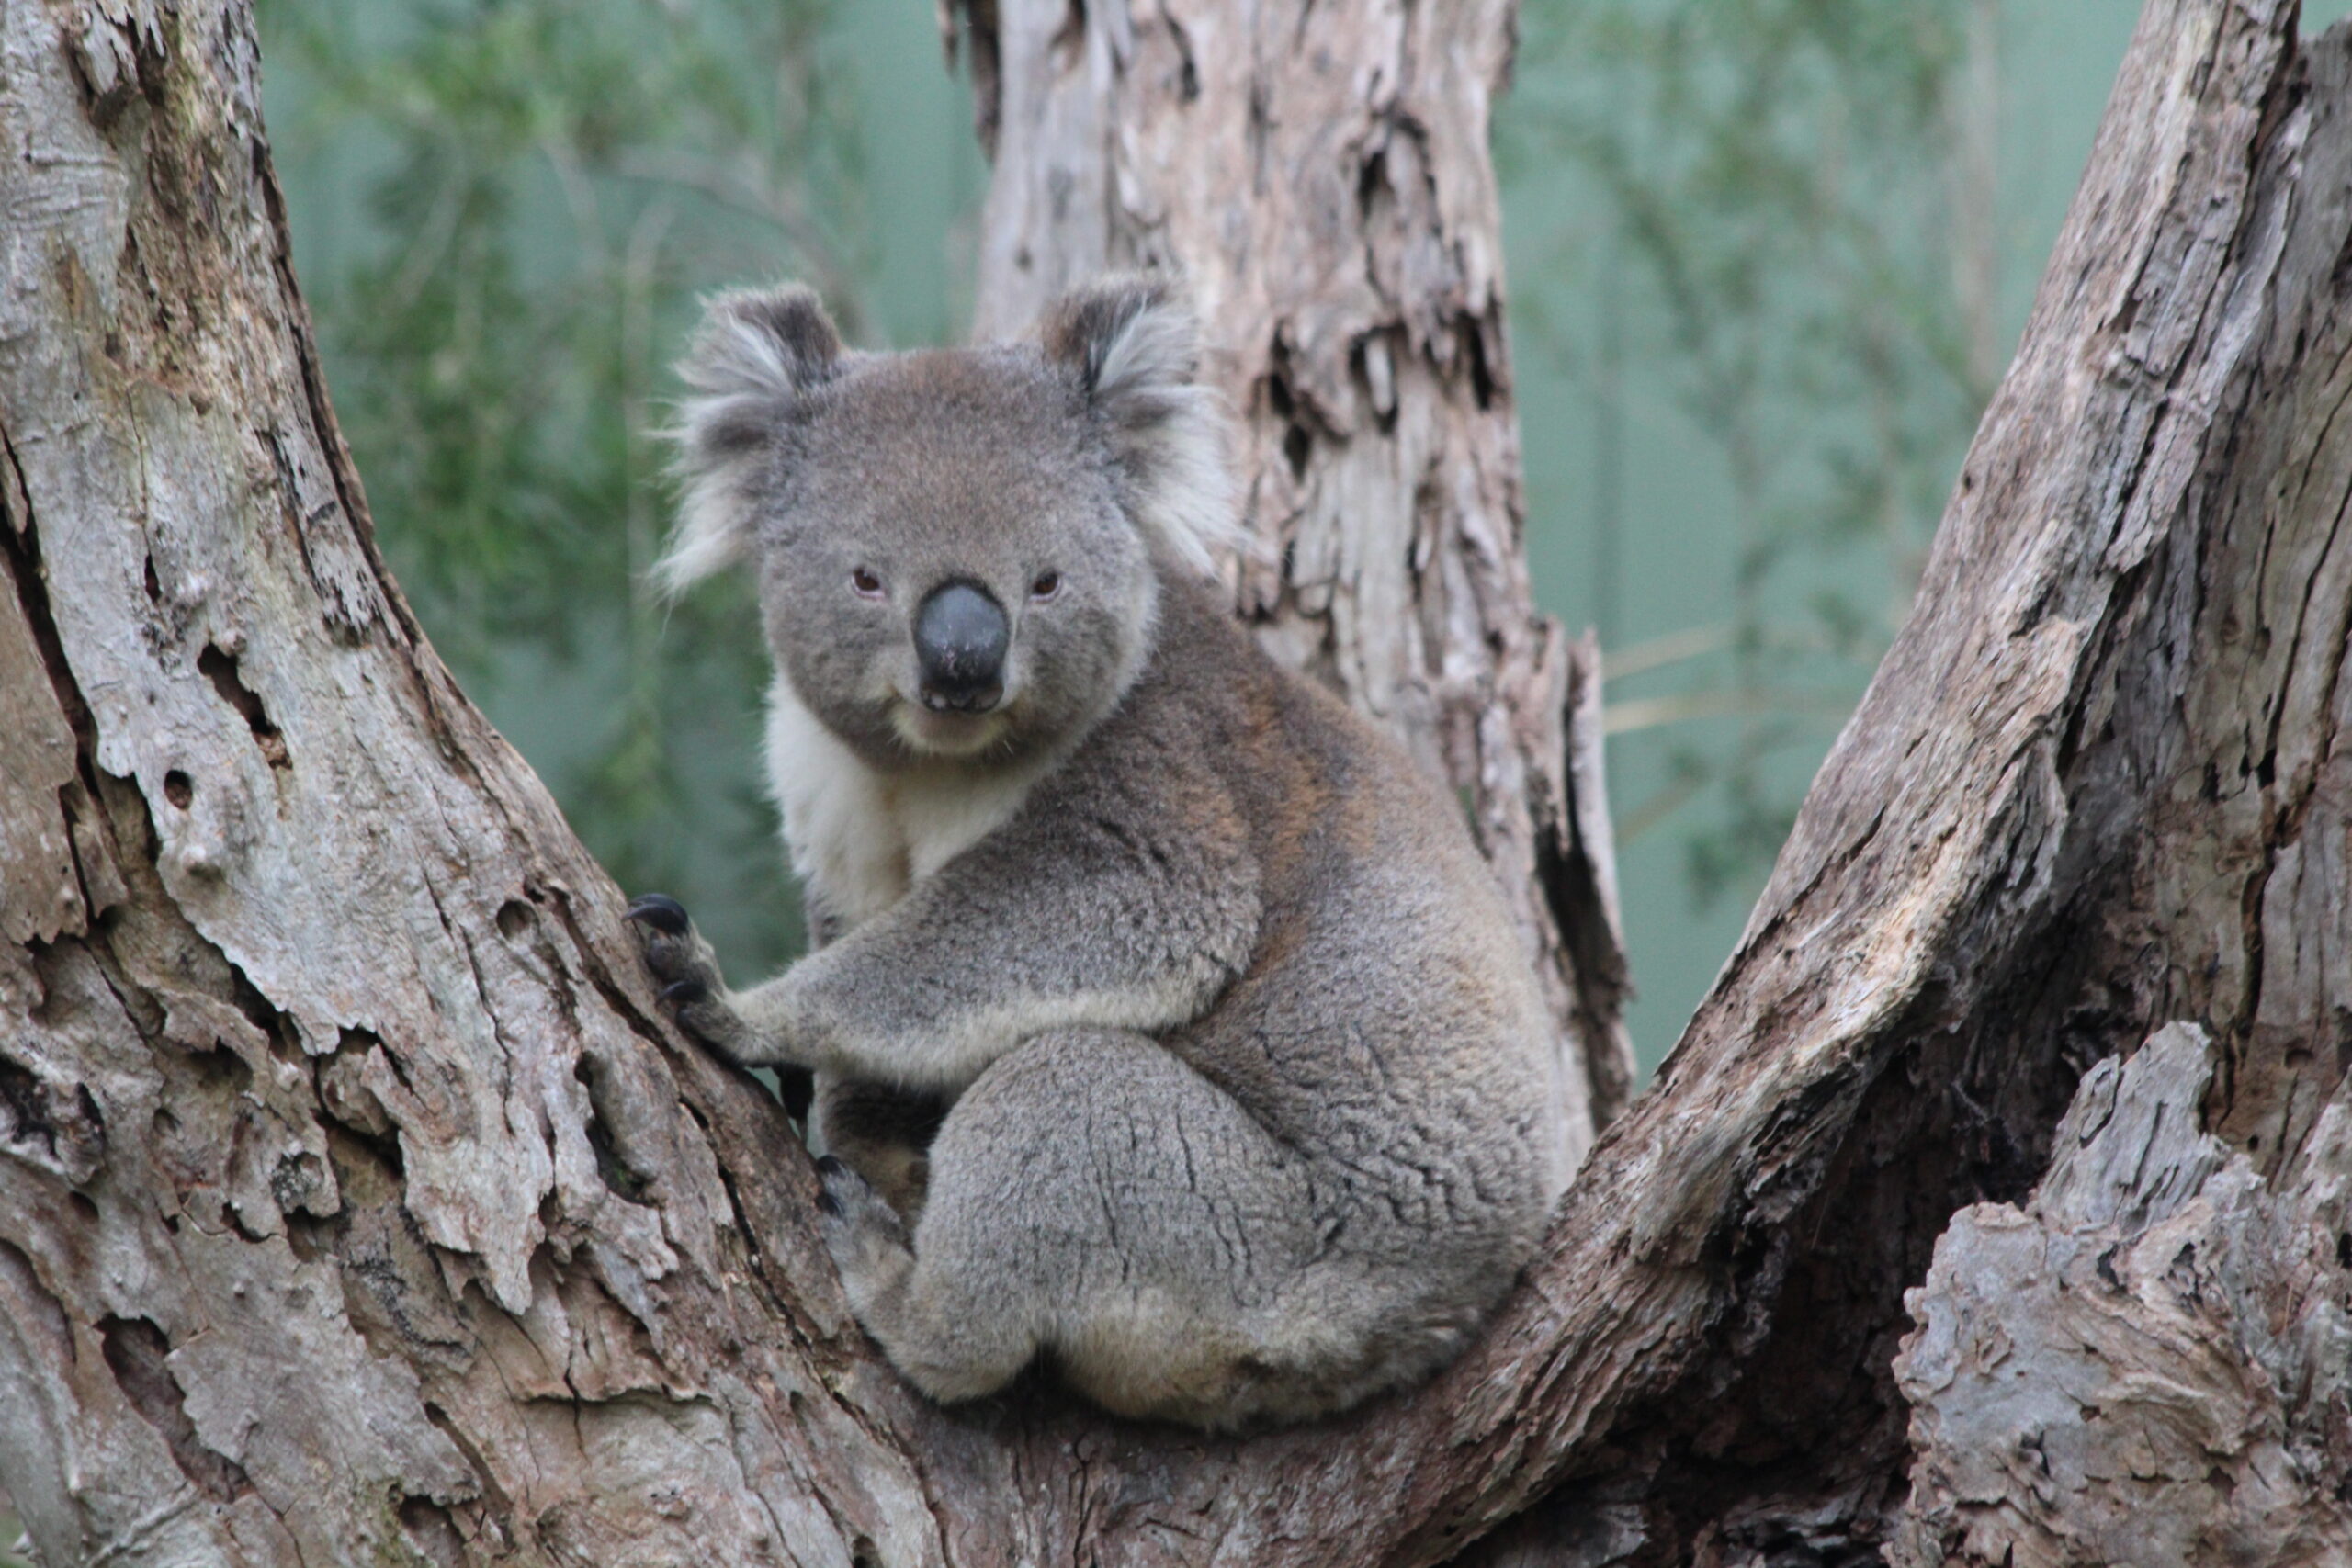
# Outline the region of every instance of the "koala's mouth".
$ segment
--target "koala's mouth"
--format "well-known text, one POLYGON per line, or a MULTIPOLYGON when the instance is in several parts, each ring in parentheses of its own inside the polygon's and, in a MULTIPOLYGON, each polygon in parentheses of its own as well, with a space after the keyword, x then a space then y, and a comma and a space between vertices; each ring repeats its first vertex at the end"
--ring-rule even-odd
POLYGON ((951 708, 936 709, 923 703, 901 699, 892 705, 891 724, 899 739, 911 750, 922 755, 944 758, 971 758, 1001 747, 1012 727, 1008 711, 1011 705, 1001 705, 980 714, 951 708))

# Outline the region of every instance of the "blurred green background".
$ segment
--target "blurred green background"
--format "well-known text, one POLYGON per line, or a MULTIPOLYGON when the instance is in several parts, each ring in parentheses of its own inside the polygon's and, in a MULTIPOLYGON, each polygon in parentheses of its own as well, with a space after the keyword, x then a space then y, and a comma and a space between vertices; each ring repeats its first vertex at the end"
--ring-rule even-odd
MULTIPOLYGON (((1644 1067, 1660 1060, 1730 949, 1812 773, 1899 621, 1979 411, 2011 352, 2138 10, 2136 0, 1524 0, 1516 83, 1498 111, 1517 381, 1528 472, 1529 544, 1542 605, 1601 634, 1610 661, 1611 780, 1644 1067)), ((763 661, 741 587, 712 588, 665 612, 639 587, 666 521, 656 424, 699 292, 786 274, 814 281, 854 339, 876 347, 958 341, 968 317, 972 220, 987 175, 970 133, 968 89, 944 68, 930 0, 263 0, 269 126, 334 398, 390 558, 438 644, 625 887, 670 889, 695 909, 740 977, 780 965, 801 940, 754 759, 763 661)))

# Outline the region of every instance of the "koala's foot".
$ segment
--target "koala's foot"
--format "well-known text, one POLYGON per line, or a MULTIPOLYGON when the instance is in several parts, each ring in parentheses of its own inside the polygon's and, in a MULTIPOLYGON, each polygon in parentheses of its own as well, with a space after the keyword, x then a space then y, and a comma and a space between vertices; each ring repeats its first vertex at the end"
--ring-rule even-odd
POLYGON ((901 1294, 915 1263, 905 1228, 896 1211, 855 1170, 830 1154, 816 1161, 821 1185, 820 1199, 822 1235, 841 1277, 854 1314, 869 1326, 884 1297, 901 1294))
POLYGON ((714 951, 696 931, 683 906, 665 894, 648 894, 632 900, 625 914, 635 931, 647 968, 662 987, 659 998, 669 1005, 681 1026, 721 1053, 738 1061, 744 1060, 743 1022, 730 1004, 714 951))
POLYGON ((875 1189, 845 1163, 829 1155, 820 1159, 821 1229, 854 1315, 904 1375, 932 1399, 948 1403, 991 1394, 1011 1382, 1035 1354, 1035 1341, 988 1289, 990 1281, 966 1271, 926 1267, 911 1251, 903 1222, 875 1189))

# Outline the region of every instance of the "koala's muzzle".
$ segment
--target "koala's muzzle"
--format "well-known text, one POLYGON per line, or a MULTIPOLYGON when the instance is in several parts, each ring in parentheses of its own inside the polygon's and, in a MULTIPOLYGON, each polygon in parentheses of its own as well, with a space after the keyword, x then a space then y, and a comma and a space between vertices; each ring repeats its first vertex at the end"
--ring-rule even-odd
POLYGON ((1010 638, 1010 620, 998 602, 984 590, 969 582, 951 581, 933 591, 919 606, 913 632, 926 707, 981 714, 992 708, 1002 695, 1003 665, 1010 638))

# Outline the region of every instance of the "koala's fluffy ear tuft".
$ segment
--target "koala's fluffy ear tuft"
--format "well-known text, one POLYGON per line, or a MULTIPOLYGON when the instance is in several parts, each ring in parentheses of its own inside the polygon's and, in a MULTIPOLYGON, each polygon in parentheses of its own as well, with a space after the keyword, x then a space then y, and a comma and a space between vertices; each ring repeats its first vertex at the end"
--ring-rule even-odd
POLYGON ((663 592, 670 595, 746 558, 755 525, 745 488, 760 459, 787 430, 804 397, 839 374, 844 355, 838 333, 813 289, 794 284, 769 289, 729 291, 709 300, 702 326, 677 370, 690 391, 669 434, 676 448, 673 468, 682 484, 683 497, 676 530, 653 575, 663 592))
POLYGON ((1172 552, 1204 573, 1214 570, 1217 550, 1241 542, 1224 411, 1216 393, 1196 381, 1200 354, 1195 316, 1167 280, 1129 275, 1104 278, 1069 291, 1049 307, 1040 325, 1041 344, 1047 358, 1072 372, 1108 428, 1115 459, 1129 484, 1136 521, 1172 552))

